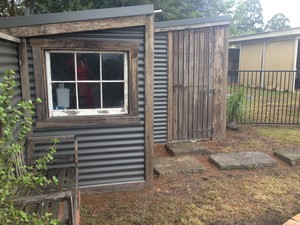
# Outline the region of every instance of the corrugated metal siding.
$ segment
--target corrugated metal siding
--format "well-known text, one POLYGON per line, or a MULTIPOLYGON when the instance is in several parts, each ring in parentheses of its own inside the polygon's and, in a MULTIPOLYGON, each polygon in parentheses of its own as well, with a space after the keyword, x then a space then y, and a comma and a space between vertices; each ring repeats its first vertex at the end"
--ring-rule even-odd
POLYGON ((3 74, 5 70, 10 69, 14 70, 16 73, 16 80, 18 83, 18 88, 20 91, 20 84, 19 79, 20 81, 19 68, 18 49, 18 44, 6 40, 0 39, 0 72, 1 78, 0 76, 0 81, 3 81, 3 74))
POLYGON ((168 94, 167 96, 168 89, 167 68, 168 64, 167 57, 168 57, 167 52, 168 52, 167 33, 155 33, 154 40, 154 143, 165 143, 167 140, 167 114, 168 94))
MULTIPOLYGON (((4 82, 4 72, 8 69, 12 69, 15 73, 15 81, 17 86, 14 89, 14 95, 12 101, 15 106, 22 98, 21 87, 20 76, 19 65, 18 44, 13 42, 1 39, 0 40, 0 82, 4 82)), ((19 131, 21 127, 21 123, 18 123, 14 135, 17 136, 19 131)))
MULTIPOLYGON (((142 120, 142 124, 134 126, 107 127, 99 128, 61 129, 43 130, 34 130, 35 134, 44 135, 57 135, 74 134, 78 135, 79 147, 79 182, 80 186, 84 186, 110 184, 137 181, 144 181, 145 164, 144 141, 144 121, 143 123, 144 114, 144 28, 126 28, 128 29, 110 30, 75 34, 60 36, 55 36, 55 38, 66 38, 90 40, 132 40, 139 41, 141 44, 139 55, 139 66, 138 70, 139 90, 139 116, 142 120)), ((35 97, 32 54, 29 50, 30 77, 31 91, 32 96, 35 97)))
POLYGON ((4 72, 8 69, 12 69, 15 73, 15 79, 17 86, 15 87, 13 99, 13 103, 17 103, 22 98, 21 93, 21 85, 20 80, 18 50, 18 45, 19 44, 8 41, 0 39, 0 82, 4 81, 4 72))

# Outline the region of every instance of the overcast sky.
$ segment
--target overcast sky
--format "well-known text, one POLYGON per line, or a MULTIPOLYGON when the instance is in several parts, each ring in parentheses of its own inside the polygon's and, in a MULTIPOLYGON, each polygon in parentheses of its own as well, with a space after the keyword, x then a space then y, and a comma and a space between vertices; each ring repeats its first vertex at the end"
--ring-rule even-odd
POLYGON ((300 0, 260 0, 261 5, 263 10, 263 15, 265 24, 269 19, 271 19, 275 14, 279 13, 282 13, 287 17, 291 20, 290 21, 291 27, 300 27, 300 0))

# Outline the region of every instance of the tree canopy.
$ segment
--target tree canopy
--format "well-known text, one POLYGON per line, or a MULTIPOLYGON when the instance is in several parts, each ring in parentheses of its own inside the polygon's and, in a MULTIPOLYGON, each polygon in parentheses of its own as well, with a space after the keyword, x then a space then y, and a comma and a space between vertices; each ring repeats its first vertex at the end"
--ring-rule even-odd
POLYGON ((238 35, 250 34, 255 33, 262 32, 264 27, 263 16, 262 11, 263 13, 259 0, 243 0, 242 2, 238 3, 233 17, 233 21, 231 27, 231 35, 235 36, 238 35))
POLYGON ((22 0, 0 0, 0 17, 12 16, 21 15, 23 13, 24 7, 20 6, 22 5, 22 0))
POLYGON ((289 18, 288 18, 282 13, 277 13, 279 14, 275 14, 271 19, 267 21, 267 23, 265 27, 265 31, 274 31, 281 30, 285 29, 290 28, 290 22, 289 18))
POLYGON ((223 15, 228 15, 232 14, 232 9, 235 3, 235 0, 189 0, 188 2, 190 5, 191 10, 195 12, 196 13, 198 17, 207 17, 223 15))

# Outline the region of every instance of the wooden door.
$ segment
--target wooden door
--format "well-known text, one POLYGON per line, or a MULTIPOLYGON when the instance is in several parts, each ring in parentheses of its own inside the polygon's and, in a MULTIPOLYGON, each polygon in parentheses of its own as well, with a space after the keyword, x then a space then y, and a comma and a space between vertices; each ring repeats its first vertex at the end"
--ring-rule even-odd
POLYGON ((213 65, 213 30, 208 28, 206 29, 194 29, 170 32, 168 36, 169 46, 168 58, 169 62, 168 71, 169 69, 169 116, 168 123, 169 140, 181 140, 208 139, 212 139, 212 126, 214 105, 213 104, 214 100, 213 77, 212 69, 213 65))

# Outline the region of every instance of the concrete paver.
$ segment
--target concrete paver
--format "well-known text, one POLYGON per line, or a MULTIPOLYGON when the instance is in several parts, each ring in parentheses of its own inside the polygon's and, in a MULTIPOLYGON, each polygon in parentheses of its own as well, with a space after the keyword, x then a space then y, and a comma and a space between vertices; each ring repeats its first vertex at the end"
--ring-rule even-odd
POLYGON ((280 159, 284 161, 290 165, 293 166, 300 165, 300 147, 296 147, 292 148, 286 149, 275 150, 273 154, 280 159))
POLYGON ((166 144, 167 151, 173 156, 190 155, 203 155, 212 154, 213 152, 212 150, 207 148, 208 147, 201 146, 201 141, 197 141, 199 142, 184 142, 170 143, 166 144))
POLYGON ((295 221, 300 222, 300 213, 298 214, 291 218, 295 221))
POLYGON ((249 152, 227 153, 223 153, 210 155, 210 156, 209 160, 214 164, 220 169, 224 170, 237 169, 247 169, 263 167, 271 167, 276 166, 276 161, 274 160, 269 156, 264 153, 260 152, 256 152, 254 151, 253 152, 249 152))
POLYGON ((300 213, 296 215, 284 223, 283 225, 300 225, 300 213))
POLYGON ((295 221, 290 219, 291 220, 289 220, 282 225, 300 225, 300 222, 295 221))
POLYGON ((179 157, 165 157, 155 158, 154 161, 154 170, 155 174, 160 175, 183 174, 188 174, 201 173, 205 171, 205 169, 202 165, 195 157, 187 156, 181 156, 179 157))

